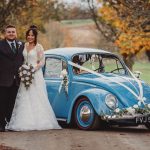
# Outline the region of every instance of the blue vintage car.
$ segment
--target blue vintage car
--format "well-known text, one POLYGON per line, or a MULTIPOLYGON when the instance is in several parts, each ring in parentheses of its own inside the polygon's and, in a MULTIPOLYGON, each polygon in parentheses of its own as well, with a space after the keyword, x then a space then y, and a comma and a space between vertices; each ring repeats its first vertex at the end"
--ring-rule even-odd
POLYGON ((81 129, 85 130, 94 129, 98 127, 103 127, 107 125, 126 125, 135 126, 143 124, 150 130, 150 86, 136 77, 132 73, 125 64, 119 57, 112 53, 103 50, 87 48, 75 48, 63 48, 53 49, 45 51, 45 66, 43 67, 44 77, 46 82, 49 100, 51 104, 56 116, 58 120, 65 121, 69 124, 73 122, 81 129))

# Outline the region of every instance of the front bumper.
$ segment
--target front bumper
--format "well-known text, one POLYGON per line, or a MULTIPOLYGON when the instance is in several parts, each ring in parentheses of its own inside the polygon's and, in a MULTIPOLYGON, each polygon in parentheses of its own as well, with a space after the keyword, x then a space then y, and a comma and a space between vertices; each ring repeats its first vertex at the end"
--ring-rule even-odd
POLYGON ((114 117, 102 119, 108 122, 109 123, 113 124, 114 125, 118 125, 116 124, 121 125, 136 125, 147 124, 149 123, 150 125, 150 114, 137 114, 133 115, 122 115, 124 116, 114 118, 114 117))

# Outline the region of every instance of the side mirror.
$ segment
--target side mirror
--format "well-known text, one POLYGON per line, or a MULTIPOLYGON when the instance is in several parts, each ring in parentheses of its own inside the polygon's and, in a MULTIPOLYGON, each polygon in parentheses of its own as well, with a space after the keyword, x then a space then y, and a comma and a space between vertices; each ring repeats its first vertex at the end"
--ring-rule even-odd
POLYGON ((141 74, 143 74, 139 71, 134 71, 134 73, 135 77, 139 79, 141 74))

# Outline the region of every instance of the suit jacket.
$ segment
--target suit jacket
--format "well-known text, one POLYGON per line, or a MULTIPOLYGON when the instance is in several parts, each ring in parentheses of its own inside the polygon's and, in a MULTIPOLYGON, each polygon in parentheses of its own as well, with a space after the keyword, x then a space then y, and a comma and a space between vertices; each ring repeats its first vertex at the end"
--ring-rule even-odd
POLYGON ((24 44, 19 44, 18 40, 17 42, 16 40, 16 45, 17 51, 15 55, 14 53, 6 40, 1 40, 0 43, 0 86, 5 87, 9 87, 13 84, 14 80, 15 77, 16 79, 16 84, 19 85, 20 80, 18 76, 18 71, 19 67, 23 64, 23 54, 24 44))

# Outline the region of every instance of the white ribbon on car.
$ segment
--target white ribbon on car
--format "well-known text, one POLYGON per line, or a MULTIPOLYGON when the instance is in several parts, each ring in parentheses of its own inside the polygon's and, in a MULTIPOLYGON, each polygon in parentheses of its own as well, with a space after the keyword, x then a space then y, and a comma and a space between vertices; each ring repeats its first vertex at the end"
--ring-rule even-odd
POLYGON ((120 85, 126 89, 130 92, 136 97, 139 102, 138 101, 138 105, 141 105, 141 103, 145 104, 144 100, 145 101, 146 100, 144 96, 143 98, 143 88, 141 83, 134 75, 128 68, 128 70, 132 76, 138 84, 139 88, 139 95, 137 94, 130 88, 124 84, 112 79, 109 77, 107 77, 94 71, 79 65, 74 63, 70 61, 68 63, 72 66, 76 67, 77 68, 88 72, 95 75, 103 78, 112 82, 114 82, 120 85))

